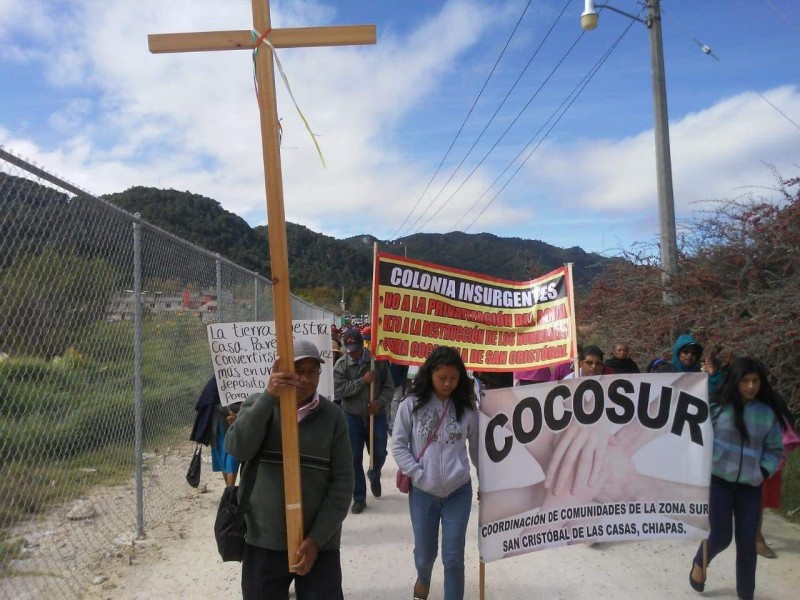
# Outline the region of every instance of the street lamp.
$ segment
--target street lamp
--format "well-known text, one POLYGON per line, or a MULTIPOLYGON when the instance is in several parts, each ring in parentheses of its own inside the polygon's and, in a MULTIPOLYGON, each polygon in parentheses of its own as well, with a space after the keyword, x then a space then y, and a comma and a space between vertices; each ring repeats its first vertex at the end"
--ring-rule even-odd
POLYGON ((660 10, 660 0, 647 0, 647 19, 643 20, 638 17, 606 4, 594 4, 593 0, 585 0, 585 9, 581 16, 581 26, 585 32, 597 28, 599 16, 594 7, 601 7, 623 15, 642 23, 648 28, 651 48, 651 66, 655 123, 655 138, 660 230, 660 247, 662 272, 668 277, 677 271, 677 251, 675 217, 666 90, 660 10))

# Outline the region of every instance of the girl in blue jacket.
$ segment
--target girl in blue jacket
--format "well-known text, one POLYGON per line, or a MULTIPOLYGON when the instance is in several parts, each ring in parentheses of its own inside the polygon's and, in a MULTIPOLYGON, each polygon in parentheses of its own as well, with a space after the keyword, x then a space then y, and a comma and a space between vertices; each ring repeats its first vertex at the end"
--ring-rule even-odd
MULTIPOLYGON (((767 379, 763 365, 752 358, 737 358, 733 362, 720 387, 710 400, 714 435, 709 505, 710 534, 707 541, 707 558, 709 562, 729 545, 735 530, 736 552, 736 584, 738 598, 745 600, 752 600, 755 588, 756 554, 756 538, 761 508, 762 482, 777 470, 783 450, 780 416, 777 397, 767 379)), ((695 555, 689 578, 691 587, 698 592, 704 591, 703 543, 695 555)))

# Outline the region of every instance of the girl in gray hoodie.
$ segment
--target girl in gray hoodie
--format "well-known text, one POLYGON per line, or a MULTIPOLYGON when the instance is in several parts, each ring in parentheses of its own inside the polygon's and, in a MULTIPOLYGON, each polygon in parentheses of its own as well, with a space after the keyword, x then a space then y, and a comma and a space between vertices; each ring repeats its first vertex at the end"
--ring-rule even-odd
POLYGON ((435 349, 420 369, 408 394, 399 407, 394 424, 392 453, 399 468, 412 479, 412 487, 409 493, 409 506, 415 544, 414 555, 417 578, 414 588, 414 599, 425 600, 429 590, 433 565, 436 560, 440 525, 442 532, 442 561, 444 569, 444 600, 462 600, 464 593, 464 554, 466 531, 472 503, 472 490, 467 445, 469 439, 469 455, 476 468, 478 457, 478 416, 472 383, 458 353, 454 348, 442 346, 435 349))

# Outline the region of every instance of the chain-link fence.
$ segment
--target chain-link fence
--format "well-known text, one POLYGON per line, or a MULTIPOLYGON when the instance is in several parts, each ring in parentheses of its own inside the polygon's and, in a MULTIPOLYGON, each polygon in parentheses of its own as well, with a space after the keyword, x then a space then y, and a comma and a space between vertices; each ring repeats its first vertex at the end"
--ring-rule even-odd
MULTIPOLYGON (((78 596, 97 577, 97 567, 107 556, 121 553, 146 529, 163 520, 179 498, 188 492, 184 477, 192 449, 186 444, 198 394, 212 372, 205 329, 209 322, 269 320, 274 316, 270 281, 152 225, 57 178, 13 154, 0 150, 0 475, 0 596, 6 598, 78 596)), ((292 314, 295 319, 331 319, 333 314, 292 297, 292 314)))

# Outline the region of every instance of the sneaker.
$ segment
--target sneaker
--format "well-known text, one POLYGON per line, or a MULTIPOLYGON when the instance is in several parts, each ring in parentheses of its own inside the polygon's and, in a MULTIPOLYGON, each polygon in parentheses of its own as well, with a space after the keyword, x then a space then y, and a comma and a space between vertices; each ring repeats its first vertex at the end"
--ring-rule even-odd
POLYGON ((370 481, 370 488, 373 496, 377 498, 381 497, 382 491, 381 483, 380 479, 370 481))
POLYGON ((359 514, 363 512, 367 504, 363 501, 354 501, 351 508, 351 512, 354 514, 359 514))

